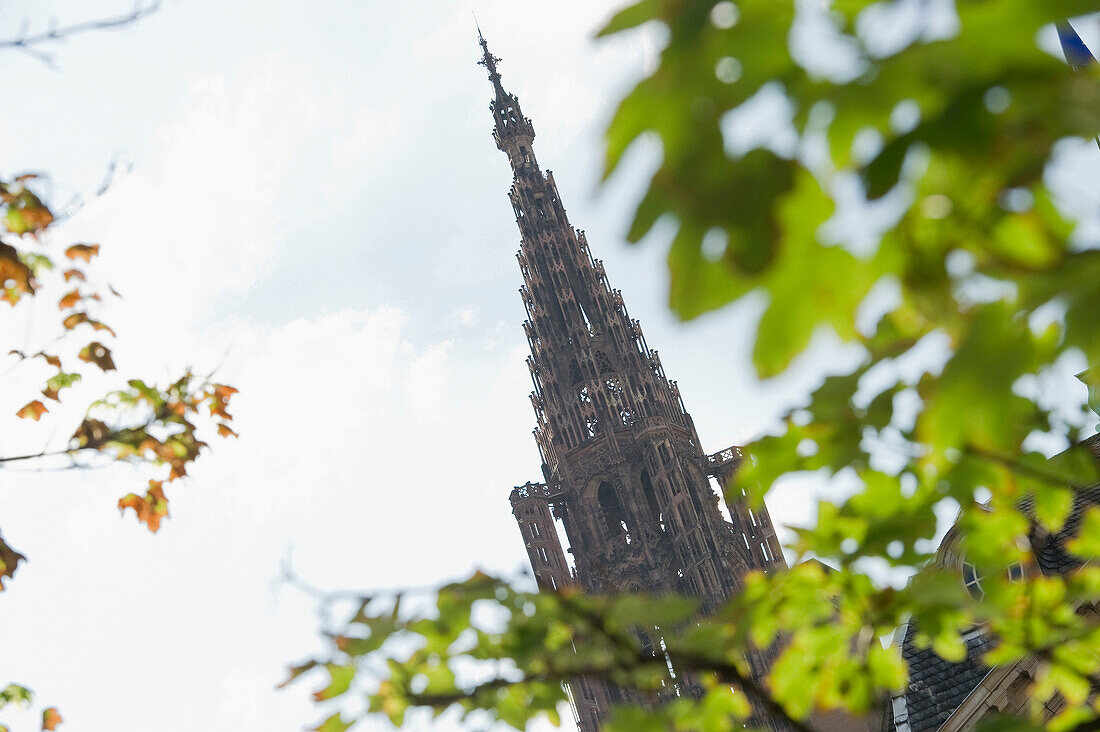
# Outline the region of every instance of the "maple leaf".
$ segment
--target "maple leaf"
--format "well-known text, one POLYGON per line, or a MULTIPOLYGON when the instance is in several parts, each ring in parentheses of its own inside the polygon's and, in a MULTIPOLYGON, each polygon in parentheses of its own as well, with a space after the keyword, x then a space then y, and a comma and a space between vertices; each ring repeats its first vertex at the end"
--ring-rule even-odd
POLYGON ((87 279, 82 271, 76 268, 71 268, 64 271, 63 273, 65 282, 68 282, 72 279, 77 279, 84 282, 87 279))
POLYGON ((43 732, 52 731, 56 730, 58 725, 62 723, 63 719, 55 707, 49 707, 44 710, 42 715, 43 719, 42 724, 42 728, 43 732))
POLYGON ((90 262, 91 258, 99 253, 100 245, 96 244, 75 244, 66 249, 65 254, 69 259, 81 259, 86 262, 90 262))
POLYGON ((0 536, 0 593, 4 590, 4 577, 12 578, 18 566, 19 562, 26 560, 25 556, 17 552, 13 549, 0 536))
POLYGON ((151 532, 156 533, 159 529, 161 520, 168 515, 168 501, 163 492, 163 481, 150 480, 145 496, 141 496, 131 493, 119 500, 118 505, 120 511, 124 513, 126 508, 132 508, 137 516, 138 520, 145 524, 151 532))
POLYGON ((79 352, 78 357, 83 361, 95 364, 103 371, 112 371, 116 368, 109 348, 97 341, 92 341, 79 352))
POLYGON ((209 409, 211 414, 220 417, 225 420, 232 421, 233 417, 227 412, 227 407, 232 396, 239 392, 237 389, 228 385, 218 384, 211 385, 209 394, 210 402, 209 409))
POLYGON ((16 416, 23 419, 29 418, 38 422, 42 415, 49 411, 41 401, 35 400, 25 405, 16 412, 16 416))
POLYGON ((220 423, 218 426, 218 434, 222 437, 238 437, 238 434, 226 424, 220 423))

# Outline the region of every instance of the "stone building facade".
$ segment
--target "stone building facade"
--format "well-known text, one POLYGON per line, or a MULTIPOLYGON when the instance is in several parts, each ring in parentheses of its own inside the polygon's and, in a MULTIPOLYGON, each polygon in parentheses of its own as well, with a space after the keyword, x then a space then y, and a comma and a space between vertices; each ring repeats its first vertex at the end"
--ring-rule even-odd
MULTIPOLYGON (((515 96, 504 89, 495 58, 479 33, 484 64, 495 95, 490 105, 497 147, 507 155, 514 177, 509 195, 522 239, 517 257, 524 284, 519 290, 529 318, 523 324, 531 352, 527 362, 534 387, 530 396, 537 420, 534 434, 542 459, 542 480, 515 487, 509 498, 539 587, 549 591, 577 585, 589 594, 640 591, 649 593, 678 592, 701 598, 703 610, 714 610, 741 587, 748 570, 779 570, 786 566, 767 509, 752 510, 745 501, 730 500, 730 522, 720 512, 718 490, 725 490, 742 457, 736 446, 711 454, 706 453, 675 383, 667 378, 656 351, 649 347, 638 321, 629 317, 621 292, 612 288, 601 261, 593 257, 584 233, 571 226, 552 173, 541 169, 532 144, 536 133, 515 96)), ((597 731, 614 703, 627 700, 623 691, 589 679, 577 679, 569 688, 579 728, 584 732, 597 731)), ((693 693, 692 682, 669 672, 667 695, 693 693)), ((751 658, 756 674, 764 674, 764 657, 751 658)))

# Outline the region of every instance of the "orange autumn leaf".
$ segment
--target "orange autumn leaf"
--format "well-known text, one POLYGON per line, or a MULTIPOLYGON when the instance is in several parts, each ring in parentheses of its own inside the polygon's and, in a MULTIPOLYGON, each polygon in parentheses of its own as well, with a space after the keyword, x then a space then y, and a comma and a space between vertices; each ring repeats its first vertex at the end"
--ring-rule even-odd
POLYGON ((40 400, 35 400, 23 406, 23 407, 16 412, 16 416, 23 419, 29 418, 37 422, 45 412, 49 411, 46 407, 40 400))
POLYGON ((218 432, 221 437, 238 437, 238 434, 226 424, 222 423, 218 425, 218 432))
POLYGON ((71 308, 77 304, 82 298, 78 288, 74 288, 60 299, 58 303, 58 308, 62 310, 71 308))
POLYGON ((163 481, 149 480, 149 488, 144 497, 133 493, 124 496, 118 503, 119 510, 124 513, 126 508, 133 509, 139 521, 145 524, 151 532, 156 533, 159 529, 161 520, 168 515, 168 501, 163 492, 163 481))
POLYGON ((42 728, 43 732, 52 731, 56 730, 58 725, 62 723, 63 719, 55 707, 49 707, 43 711, 43 715, 42 728))
POLYGON ((60 369, 62 365, 59 357, 42 352, 38 352, 33 356, 43 358, 49 365, 55 368, 60 369))
POLYGON ((239 390, 231 386, 220 384, 214 384, 212 388, 215 396, 219 399, 228 401, 229 398, 239 392, 239 390))
POLYGON ((70 259, 81 259, 86 262, 90 262, 91 258, 99 253, 100 245, 96 244, 74 244, 65 250, 65 255, 70 259))
POLYGON ((72 268, 64 271, 63 273, 65 282, 68 282, 72 279, 77 279, 81 281, 87 280, 84 274, 80 269, 72 268))

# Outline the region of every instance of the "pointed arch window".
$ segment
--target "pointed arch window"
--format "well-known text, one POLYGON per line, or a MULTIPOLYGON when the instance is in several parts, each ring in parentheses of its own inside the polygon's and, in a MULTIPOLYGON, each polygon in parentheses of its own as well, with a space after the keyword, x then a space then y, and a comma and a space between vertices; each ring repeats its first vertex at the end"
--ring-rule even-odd
POLYGON ((602 481, 597 490, 597 499, 609 538, 629 531, 629 526, 626 519, 626 515, 617 492, 610 482, 602 481))
POLYGON ((664 529, 663 515, 660 509, 660 504, 650 476, 648 470, 643 468, 641 472, 640 480, 649 513, 648 520, 660 523, 663 531, 664 529))

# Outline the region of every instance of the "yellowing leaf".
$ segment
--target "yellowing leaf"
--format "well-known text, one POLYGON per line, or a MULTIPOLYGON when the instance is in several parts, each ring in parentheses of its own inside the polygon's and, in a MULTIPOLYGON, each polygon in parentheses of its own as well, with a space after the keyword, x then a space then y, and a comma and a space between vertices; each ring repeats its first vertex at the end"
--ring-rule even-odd
POLYGON ((5 226, 11 232, 18 235, 29 234, 34 235, 46 229, 53 222, 53 216, 49 209, 29 190, 23 189, 9 203, 9 207, 4 217, 5 226))
POLYGON ((16 412, 16 416, 22 419, 31 419, 38 422, 42 415, 49 411, 41 401, 35 400, 23 406, 23 407, 16 412))
POLYGON ((168 515, 168 501, 163 492, 162 481, 149 480, 149 488, 144 497, 131 493, 119 500, 118 507, 122 513, 127 508, 133 509, 139 520, 146 525, 151 532, 156 533, 159 529, 160 521, 168 515))
POLYGON ((49 707, 43 711, 42 720, 42 728, 43 732, 52 731, 57 729, 57 726, 63 722, 63 719, 55 707, 49 707))

